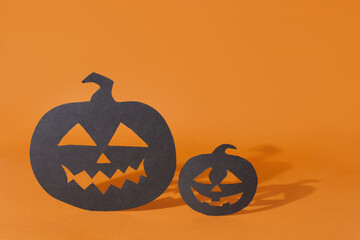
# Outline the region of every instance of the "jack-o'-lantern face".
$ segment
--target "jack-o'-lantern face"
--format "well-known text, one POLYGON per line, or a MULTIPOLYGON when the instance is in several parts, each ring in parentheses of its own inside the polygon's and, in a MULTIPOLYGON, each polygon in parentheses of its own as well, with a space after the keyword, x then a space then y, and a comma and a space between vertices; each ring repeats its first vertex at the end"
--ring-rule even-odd
POLYGON ((112 138, 106 147, 98 147, 79 122, 78 123, 64 136, 58 145, 59 147, 60 160, 67 177, 67 182, 75 181, 84 191, 92 184, 96 186, 102 194, 105 194, 109 187, 113 186, 121 189, 127 181, 137 184, 141 181, 145 181, 146 176, 146 172, 144 168, 144 163, 148 145, 141 139, 130 129, 122 123, 120 123, 112 138))
POLYGON ((116 102, 111 95, 112 81, 100 75, 92 73, 82 82, 94 82, 100 85, 100 89, 95 93, 89 102, 72 103, 59 106, 48 112, 40 121, 35 130, 31 141, 30 154, 31 163, 35 176, 43 188, 53 197, 67 203, 84 209, 109 211, 127 209, 143 205, 153 200, 163 192, 171 182, 175 172, 176 162, 174 142, 170 130, 161 115, 152 108, 140 102, 116 102))
POLYGON ((207 215, 224 215, 233 213, 239 211, 250 203, 255 194, 257 186, 257 178, 255 170, 249 162, 244 159, 237 156, 229 155, 225 153, 225 148, 236 148, 231 145, 221 145, 211 154, 206 154, 194 157, 187 162, 181 171, 179 178, 179 190, 184 201, 193 209, 207 215))
POLYGON ((207 169, 197 177, 195 178, 191 188, 194 194, 199 201, 206 205, 213 206, 224 206, 231 205, 237 202, 241 197, 243 193, 242 188, 242 181, 231 172, 228 169, 214 168, 211 167, 207 169), (215 175, 221 175, 218 177, 215 175))

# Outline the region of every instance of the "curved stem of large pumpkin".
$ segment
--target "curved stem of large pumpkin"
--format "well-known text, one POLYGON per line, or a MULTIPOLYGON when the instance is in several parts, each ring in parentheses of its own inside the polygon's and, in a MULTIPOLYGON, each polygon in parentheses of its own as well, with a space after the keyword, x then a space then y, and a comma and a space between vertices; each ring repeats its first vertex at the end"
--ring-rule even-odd
POLYGON ((225 153, 226 149, 230 148, 232 149, 236 149, 236 147, 232 145, 228 144, 223 144, 219 146, 213 151, 212 155, 213 154, 218 155, 223 154, 227 154, 225 153))
POLYGON ((91 99, 92 102, 96 101, 97 102, 114 102, 115 100, 113 99, 112 92, 113 82, 112 80, 94 72, 93 72, 85 78, 82 82, 82 83, 86 83, 91 82, 98 84, 101 88, 96 92, 94 93, 91 99))

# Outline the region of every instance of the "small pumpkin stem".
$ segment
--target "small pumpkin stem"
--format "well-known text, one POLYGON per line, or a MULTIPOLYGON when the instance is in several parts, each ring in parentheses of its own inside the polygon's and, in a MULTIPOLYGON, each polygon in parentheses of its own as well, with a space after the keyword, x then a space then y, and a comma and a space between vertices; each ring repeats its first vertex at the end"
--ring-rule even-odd
POLYGON ((98 84, 100 87, 100 89, 94 93, 91 99, 91 101, 95 101, 104 102, 110 101, 114 102, 115 100, 113 99, 112 92, 113 82, 112 80, 94 72, 93 72, 85 78, 82 82, 82 83, 86 83, 91 82, 98 84))
POLYGON ((213 154, 219 155, 222 154, 227 154, 225 153, 226 149, 230 148, 232 149, 236 149, 236 147, 232 145, 228 144, 223 144, 219 146, 213 151, 212 155, 213 154))

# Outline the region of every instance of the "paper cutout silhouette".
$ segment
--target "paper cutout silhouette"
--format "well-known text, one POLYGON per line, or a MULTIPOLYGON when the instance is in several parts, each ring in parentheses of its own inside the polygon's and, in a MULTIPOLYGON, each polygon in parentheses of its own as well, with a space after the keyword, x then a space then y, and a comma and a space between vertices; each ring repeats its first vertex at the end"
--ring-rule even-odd
POLYGON ((239 211, 248 205, 252 200, 256 192, 258 180, 255 170, 250 162, 240 157, 226 154, 225 151, 228 148, 236 149, 233 145, 225 144, 218 147, 210 154, 205 154, 194 157, 187 161, 180 173, 179 180, 179 191, 184 201, 194 210, 207 215, 225 215, 234 213, 239 211))
POLYGON ((83 209, 107 211, 127 209, 143 205, 153 200, 163 193, 170 183, 175 173, 176 159, 174 141, 171 133, 165 121, 157 111, 145 104, 138 102, 116 102, 113 98, 111 92, 114 81, 93 72, 82 83, 93 82, 99 85, 100 89, 94 94, 89 102, 70 103, 56 107, 45 114, 38 124, 33 134, 30 149, 30 158, 33 171, 40 185, 54 198, 83 209), (124 127, 130 132, 137 141, 130 141, 129 146, 126 142, 128 135, 121 136, 121 127, 124 127), (75 131, 83 128, 81 135, 75 131), (119 133, 114 134, 119 127, 119 133))

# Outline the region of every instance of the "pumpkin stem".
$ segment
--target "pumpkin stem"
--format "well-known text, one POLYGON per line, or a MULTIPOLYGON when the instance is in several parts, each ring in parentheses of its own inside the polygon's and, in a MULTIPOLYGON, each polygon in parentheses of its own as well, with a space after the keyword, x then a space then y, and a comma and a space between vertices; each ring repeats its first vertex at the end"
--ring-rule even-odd
POLYGON ((86 83, 91 82, 98 84, 101 88, 96 92, 94 93, 91 99, 91 101, 101 101, 99 102, 115 101, 112 96, 112 92, 113 82, 112 80, 94 72, 93 72, 85 78, 82 82, 82 83, 86 83))
POLYGON ((226 149, 230 148, 232 149, 236 149, 236 147, 232 145, 228 144, 223 144, 219 146, 213 151, 212 155, 213 154, 217 154, 215 155, 223 154, 227 154, 225 153, 226 149))

